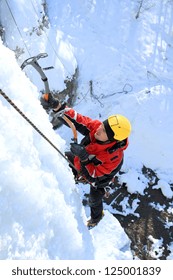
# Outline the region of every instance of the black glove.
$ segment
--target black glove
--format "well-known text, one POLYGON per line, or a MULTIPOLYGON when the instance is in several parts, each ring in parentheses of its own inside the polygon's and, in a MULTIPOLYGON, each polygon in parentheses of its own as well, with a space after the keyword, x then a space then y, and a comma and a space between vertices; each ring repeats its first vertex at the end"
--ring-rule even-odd
POLYGON ((89 155, 88 154, 84 146, 79 144, 73 143, 69 144, 71 145, 71 149, 70 149, 71 151, 74 155, 79 157, 81 161, 83 161, 87 160, 89 155))
POLYGON ((59 109, 57 110, 53 110, 55 114, 57 113, 61 113, 61 110, 63 112, 65 110, 66 106, 66 102, 62 102, 64 103, 59 104, 61 103, 58 104, 61 105, 59 109))
POLYGON ((59 100, 54 98, 52 94, 50 93, 48 94, 43 94, 40 100, 41 104, 45 110, 52 109, 56 108, 59 104, 59 100))

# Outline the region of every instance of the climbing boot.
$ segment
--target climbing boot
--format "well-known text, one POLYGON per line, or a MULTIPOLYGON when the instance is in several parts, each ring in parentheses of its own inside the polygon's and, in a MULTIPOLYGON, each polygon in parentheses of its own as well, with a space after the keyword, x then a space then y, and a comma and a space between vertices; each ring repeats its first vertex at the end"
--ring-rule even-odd
POLYGON ((96 226, 97 226, 97 225, 101 220, 104 216, 104 212, 102 210, 102 214, 100 218, 96 220, 94 219, 92 219, 92 218, 87 221, 87 226, 89 230, 96 226))

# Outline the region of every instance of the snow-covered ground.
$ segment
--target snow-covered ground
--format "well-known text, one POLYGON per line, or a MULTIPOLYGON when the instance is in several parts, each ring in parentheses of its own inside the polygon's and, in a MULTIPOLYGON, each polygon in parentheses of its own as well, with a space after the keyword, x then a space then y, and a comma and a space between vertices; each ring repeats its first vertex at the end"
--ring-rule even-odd
MULTIPOLYGON (((79 69, 78 97, 74 108, 79 112, 90 117, 103 120, 111 114, 120 113, 128 117, 133 125, 129 148, 125 153, 125 161, 122 169, 125 173, 120 177, 121 181, 127 183, 128 191, 142 194, 149 180, 141 174, 142 165, 152 168, 160 179, 156 187, 160 188, 165 197, 172 198, 173 170, 172 146, 173 134, 173 88, 171 84, 173 60, 173 5, 171 1, 163 0, 143 1, 141 9, 138 0, 130 1, 109 0, 105 1, 55 1, 48 0, 45 7, 42 0, 21 1, 17 0, 10 1, 0 0, 0 22, 5 29, 5 42, 0 41, 0 87, 38 128, 64 153, 68 148, 71 138, 71 131, 64 127, 54 131, 46 113, 40 105, 39 98, 43 85, 37 73, 28 65, 23 72, 19 67, 25 59, 41 52, 48 52, 48 57, 40 60, 41 67, 51 66, 55 68, 46 72, 52 90, 61 90, 65 88, 64 80, 75 72, 76 65, 79 69), (93 95, 90 90, 90 80, 93 85, 93 95)), ((104 218, 97 227, 89 232, 85 226, 89 213, 82 205, 82 189, 88 187, 74 184, 73 177, 67 162, 16 112, 4 98, 0 95, 0 170, 0 259, 52 259, 71 260, 82 259, 99 260, 103 259, 130 260, 134 258, 130 249, 130 241, 119 223, 107 209, 104 218)), ((173 247, 169 259, 173 259, 173 247)))

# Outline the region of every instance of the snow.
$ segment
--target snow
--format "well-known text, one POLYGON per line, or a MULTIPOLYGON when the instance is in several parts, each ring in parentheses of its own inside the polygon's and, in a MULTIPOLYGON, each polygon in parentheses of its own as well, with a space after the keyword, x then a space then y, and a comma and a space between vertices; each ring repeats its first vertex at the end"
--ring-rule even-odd
POLYGON ((165 181, 163 180, 159 180, 157 184, 154 188, 158 188, 158 189, 160 188, 164 196, 166 196, 166 197, 171 199, 173 197, 173 193, 171 189, 169 184, 165 181))
POLYGON ((150 251, 151 256, 156 257, 155 251, 156 252, 160 255, 161 255, 162 251, 163 247, 162 249, 161 242, 161 240, 159 240, 155 239, 151 236, 148 237, 149 241, 150 241, 154 244, 151 246, 153 247, 151 253, 150 251))
MULTIPOLYGON (((126 152, 123 168, 124 173, 120 178, 121 182, 126 182, 130 193, 142 193, 148 182, 141 172, 142 165, 153 169, 157 174, 159 181, 157 186, 167 198, 173 198, 173 192, 170 186, 173 182, 173 159, 172 155, 173 125, 173 90, 172 85, 173 47, 172 30, 173 18, 171 1, 150 1, 152 6, 144 6, 138 18, 135 18, 139 5, 138 1, 122 1, 116 0, 100 1, 47 1, 47 15, 50 22, 39 28, 45 13, 41 0, 24 1, 16 0, 10 1, 0 0, 0 22, 5 28, 5 43, 0 42, 0 87, 36 126, 63 154, 68 148, 72 136, 66 126, 54 131, 46 113, 40 105, 39 98, 43 84, 35 70, 28 65, 23 72, 19 67, 25 59, 43 52, 48 53, 48 57, 40 60, 42 67, 52 66, 55 68, 46 72, 52 90, 61 90, 65 88, 64 79, 73 75, 77 65, 79 69, 78 97, 74 107, 77 111, 94 119, 104 120, 111 114, 120 113, 129 118, 132 124, 132 133, 129 139, 130 145, 126 152), (91 95, 89 83, 92 79, 93 85, 93 95, 91 95), (16 60, 14 50, 22 51, 16 60)), ((105 211, 105 216, 97 227, 88 231, 85 225, 90 211, 82 205, 82 189, 88 187, 81 185, 75 185, 71 171, 65 159, 22 118, 2 96, 0 96, 0 125, 1 129, 0 148, 0 259, 22 259, 99 260, 104 259, 129 260, 133 259, 129 239, 119 223, 112 215, 108 206, 105 211)), ((152 238, 157 248, 160 241, 152 238)), ((173 260, 173 247, 171 251, 169 258, 173 260)))

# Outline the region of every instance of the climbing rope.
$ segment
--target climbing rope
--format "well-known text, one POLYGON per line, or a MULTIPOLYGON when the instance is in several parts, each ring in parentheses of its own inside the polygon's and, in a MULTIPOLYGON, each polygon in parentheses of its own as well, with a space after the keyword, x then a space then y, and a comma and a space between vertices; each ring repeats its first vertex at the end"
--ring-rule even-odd
POLYGON ((100 97, 102 99, 110 97, 116 94, 122 94, 120 93, 125 94, 132 92, 133 88, 131 84, 126 83, 123 88, 122 91, 118 91, 107 95, 101 94, 100 97))
POLYGON ((69 164, 73 169, 77 172, 79 180, 83 179, 83 184, 84 182, 88 184, 94 188, 96 187, 91 183, 84 177, 83 176, 75 166, 60 150, 44 135, 34 124, 25 114, 21 111, 9 97, 0 89, 0 93, 14 109, 30 124, 45 140, 61 155, 69 164))
POLYGON ((117 91, 110 94, 104 95, 106 94, 100 94, 99 96, 94 93, 93 86, 93 82, 91 79, 89 82, 89 88, 84 96, 80 101, 80 102, 77 103, 77 106, 81 101, 82 103, 82 101, 88 93, 89 91, 90 93, 91 98, 95 99, 99 103, 102 108, 104 107, 104 104, 99 100, 102 99, 108 98, 110 97, 117 94, 125 94, 129 93, 133 91, 133 86, 131 84, 127 83, 123 86, 122 91, 117 91))
POLYGON ((52 142, 41 132, 27 116, 22 112, 8 96, 0 89, 0 94, 7 100, 9 104, 13 106, 13 108, 28 122, 42 137, 57 151, 67 162, 68 160, 68 162, 78 173, 78 170, 76 168, 68 159, 52 142))

